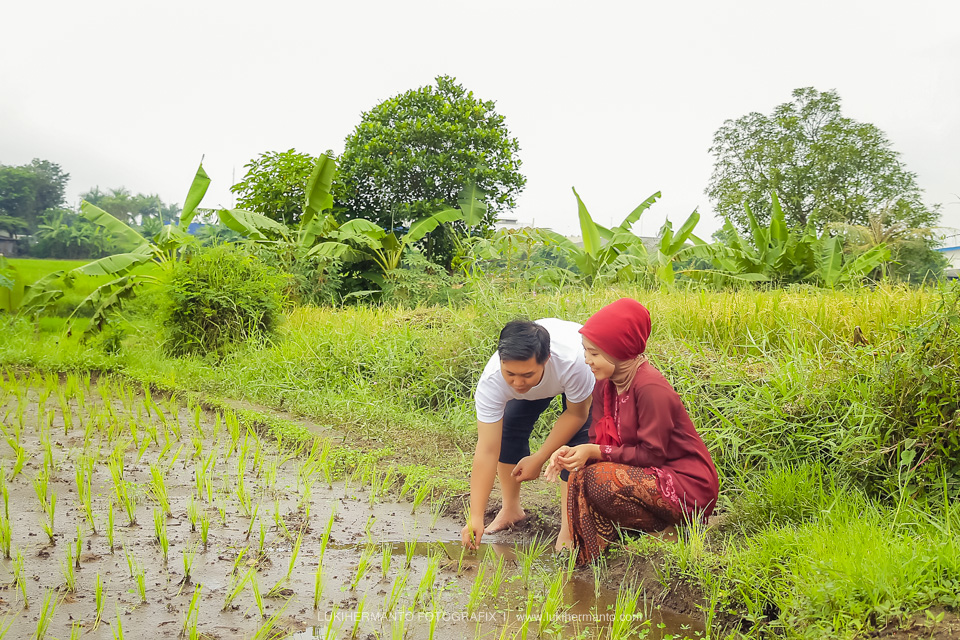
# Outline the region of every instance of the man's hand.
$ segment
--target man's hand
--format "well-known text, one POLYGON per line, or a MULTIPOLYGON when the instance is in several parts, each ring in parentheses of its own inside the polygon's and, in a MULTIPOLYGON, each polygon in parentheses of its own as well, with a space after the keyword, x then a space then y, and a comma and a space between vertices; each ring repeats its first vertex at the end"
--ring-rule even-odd
POLYGON ((566 455, 570 450, 570 446, 564 445, 552 454, 549 460, 549 463, 544 474, 545 479, 550 482, 556 482, 559 476, 561 469, 559 462, 559 457, 566 455))
POLYGON ((512 472, 512 476, 520 482, 536 479, 540 474, 544 463, 535 456, 531 455, 523 458, 519 461, 512 472))
POLYGON ((474 550, 479 548, 480 541, 484 531, 484 524, 482 519, 478 520, 471 519, 462 530, 461 534, 463 546, 474 550))

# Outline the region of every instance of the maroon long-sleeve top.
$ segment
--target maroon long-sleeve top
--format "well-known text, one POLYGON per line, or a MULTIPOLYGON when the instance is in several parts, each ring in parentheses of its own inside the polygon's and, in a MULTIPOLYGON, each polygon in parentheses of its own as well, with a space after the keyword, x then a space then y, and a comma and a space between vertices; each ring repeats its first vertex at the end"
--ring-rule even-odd
POLYGON ((613 416, 619 432, 621 446, 600 445, 602 460, 641 467, 656 467, 671 475, 679 504, 689 515, 698 512, 705 520, 713 510, 718 496, 719 484, 717 473, 708 450, 693 424, 677 392, 658 370, 647 361, 640 365, 630 389, 617 397, 615 386, 609 379, 597 381, 593 394, 590 440, 596 442, 594 427, 604 416, 605 406, 614 405, 613 416), (607 394, 613 394, 613 403, 608 402, 607 394))

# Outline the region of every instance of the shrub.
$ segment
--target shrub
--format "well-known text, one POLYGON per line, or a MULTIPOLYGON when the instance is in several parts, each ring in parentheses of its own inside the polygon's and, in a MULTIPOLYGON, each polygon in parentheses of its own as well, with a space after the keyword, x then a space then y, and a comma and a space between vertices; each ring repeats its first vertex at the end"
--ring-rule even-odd
POLYGON ((385 279, 382 291, 382 301, 406 307, 415 307, 421 305, 451 304, 459 295, 454 281, 443 267, 432 262, 418 252, 410 251, 404 256, 401 268, 391 271, 385 279))
POLYGON ((168 292, 169 300, 164 320, 167 336, 166 349, 174 355, 190 353, 206 354, 210 353, 223 354, 230 345, 249 340, 263 340, 272 337, 279 315, 284 279, 276 270, 265 265, 258 259, 231 245, 224 245, 200 251, 190 261, 178 264, 173 271, 168 292))

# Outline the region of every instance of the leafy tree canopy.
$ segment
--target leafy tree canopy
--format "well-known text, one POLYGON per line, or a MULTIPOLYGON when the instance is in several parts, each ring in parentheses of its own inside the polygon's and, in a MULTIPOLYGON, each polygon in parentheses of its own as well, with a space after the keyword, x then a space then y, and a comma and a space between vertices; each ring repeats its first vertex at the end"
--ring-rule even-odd
POLYGON ((35 231, 42 215, 48 209, 60 207, 63 203, 65 190, 70 175, 63 172, 58 164, 34 158, 31 163, 19 166, 0 165, 0 215, 20 220, 23 224, 15 226, 22 230, 35 231))
POLYGON ((361 122, 346 140, 344 152, 340 159, 334 194, 338 213, 347 219, 366 218, 389 231, 442 208, 456 207, 458 194, 470 182, 486 193, 487 211, 480 226, 490 228, 501 212, 513 207, 527 180, 520 174, 519 143, 509 133, 493 102, 480 100, 449 76, 438 76, 435 86, 430 85, 409 91, 388 99, 363 114, 361 122))
POLYGON ((770 193, 776 192, 780 197, 787 224, 792 227, 814 224, 818 229, 831 222, 867 225, 871 213, 892 205, 892 215, 910 227, 927 227, 938 219, 937 209, 924 206, 915 173, 906 170, 885 134, 873 124, 859 122, 841 114, 840 98, 835 91, 820 92, 811 87, 794 89, 791 101, 777 106, 769 116, 754 112, 735 120, 727 120, 715 134, 710 150, 715 158, 714 169, 706 193, 714 202, 717 213, 731 220, 743 232, 751 227, 743 204, 749 204, 761 225, 770 222, 770 193))
POLYGON ((284 152, 268 152, 262 153, 245 166, 247 172, 242 181, 232 186, 231 191, 237 195, 237 208, 255 212, 288 226, 294 226, 299 222, 305 200, 305 186, 317 161, 315 157, 291 149, 284 152))

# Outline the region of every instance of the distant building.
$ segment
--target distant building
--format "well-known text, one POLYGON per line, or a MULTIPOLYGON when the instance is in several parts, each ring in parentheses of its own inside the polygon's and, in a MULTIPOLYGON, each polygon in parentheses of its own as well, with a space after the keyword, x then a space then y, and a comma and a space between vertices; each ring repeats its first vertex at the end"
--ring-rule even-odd
POLYGON ((498 218, 494 224, 494 230, 499 230, 504 229, 511 230, 515 230, 523 228, 535 228, 535 221, 527 222, 522 222, 515 218, 498 218))
POLYGON ((18 241, 16 236, 10 236, 0 231, 0 255, 7 257, 14 257, 18 255, 18 241))
POLYGON ((937 249, 940 252, 948 259, 949 264, 944 273, 946 277, 953 279, 960 278, 960 234, 945 238, 945 246, 937 249))

